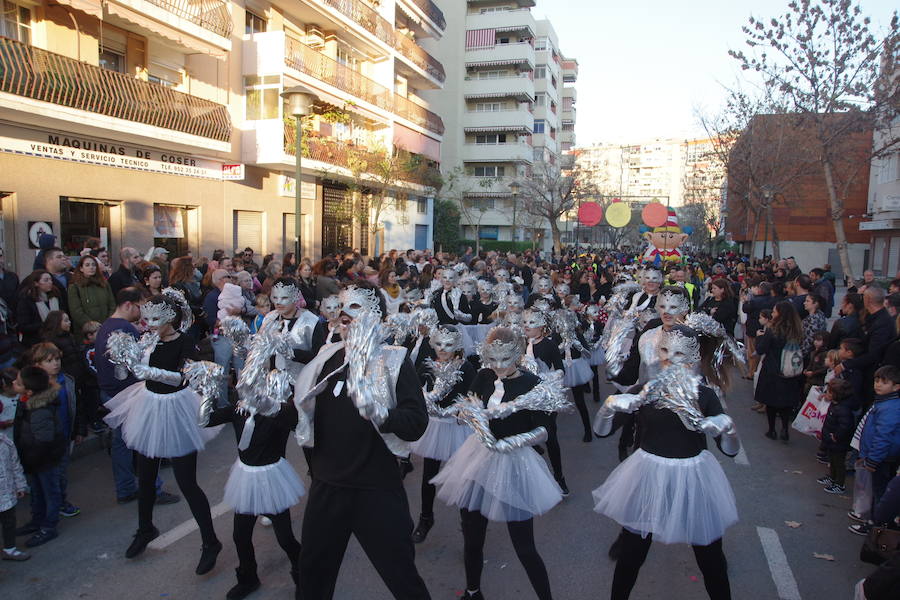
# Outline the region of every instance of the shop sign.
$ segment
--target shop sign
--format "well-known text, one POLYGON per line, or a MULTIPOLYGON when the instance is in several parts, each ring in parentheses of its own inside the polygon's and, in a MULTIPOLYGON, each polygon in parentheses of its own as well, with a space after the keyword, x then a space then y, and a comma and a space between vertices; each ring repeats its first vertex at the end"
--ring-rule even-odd
MULTIPOLYGON (((110 140, 100 140, 72 133, 45 131, 0 124, 0 152, 10 153, 141 171, 218 180, 226 179, 222 163, 172 151, 136 147, 110 140)), ((233 167, 243 165, 229 165, 233 167)))
POLYGON ((222 164, 222 172, 223 180, 230 181, 241 181, 245 179, 245 165, 241 164, 222 164))

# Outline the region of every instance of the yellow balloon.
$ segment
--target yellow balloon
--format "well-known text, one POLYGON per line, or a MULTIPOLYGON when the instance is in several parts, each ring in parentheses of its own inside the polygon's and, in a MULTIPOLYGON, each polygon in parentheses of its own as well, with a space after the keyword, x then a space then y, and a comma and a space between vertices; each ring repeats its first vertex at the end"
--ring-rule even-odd
POLYGON ((631 218, 631 210, 629 205, 623 202, 618 202, 610 205, 606 211, 606 219, 608 224, 613 227, 620 228, 626 226, 629 222, 631 218))

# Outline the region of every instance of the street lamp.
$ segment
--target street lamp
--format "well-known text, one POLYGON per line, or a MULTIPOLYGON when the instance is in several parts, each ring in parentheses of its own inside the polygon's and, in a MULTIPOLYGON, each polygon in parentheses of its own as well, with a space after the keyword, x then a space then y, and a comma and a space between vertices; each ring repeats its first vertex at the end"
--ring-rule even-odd
POLYGON ((763 260, 765 260, 767 249, 768 235, 768 231, 770 216, 770 206, 776 191, 770 185, 764 185, 761 187, 761 191, 763 198, 763 206, 765 213, 764 242, 762 257, 763 260))
POLYGON ((517 211, 518 196, 520 189, 520 184, 514 180, 508 186, 509 189, 512 195, 513 210, 512 233, 512 241, 515 242, 517 237, 516 217, 517 211))
POLYGON ((295 260, 299 261, 301 256, 301 212, 302 176, 301 167, 302 151, 301 147, 302 133, 302 118, 311 113, 313 103, 319 98, 313 92, 304 86, 298 85, 284 90, 281 96, 287 103, 286 111, 295 117, 295 205, 294 244, 295 260))

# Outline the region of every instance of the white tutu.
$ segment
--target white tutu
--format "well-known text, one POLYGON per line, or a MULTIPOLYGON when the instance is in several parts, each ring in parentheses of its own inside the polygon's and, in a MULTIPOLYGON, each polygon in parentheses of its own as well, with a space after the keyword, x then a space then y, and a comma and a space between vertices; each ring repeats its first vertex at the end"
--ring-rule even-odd
POLYGON ((591 381, 593 375, 587 357, 583 356, 581 358, 568 360, 564 360, 565 372, 563 382, 565 386, 570 388, 585 384, 591 381))
POLYGON ((598 341, 595 344, 590 356, 589 361, 590 366, 599 366, 605 364, 605 355, 604 350, 598 339, 598 341))
POLYGON ((170 394, 158 394, 147 390, 145 382, 141 381, 130 386, 104 404, 111 411, 103 420, 113 428, 121 425, 123 439, 127 447, 151 458, 171 458, 183 456, 201 450, 223 427, 201 428, 197 423, 201 397, 189 387, 170 394))
POLYGON ((494 452, 486 448, 475 435, 471 435, 430 482, 440 487, 436 496, 449 505, 479 512, 489 520, 502 522, 526 520, 548 511, 562 500, 561 490, 550 473, 545 463, 531 447, 523 447, 507 453, 494 452))
POLYGON ((429 417, 427 428, 421 438, 410 445, 411 452, 422 457, 442 461, 448 460, 465 441, 472 431, 468 426, 460 423, 457 419, 450 417, 429 417))
POLYGON ((495 326, 492 322, 491 324, 469 325, 456 325, 457 329, 461 332, 464 356, 472 356, 476 354, 480 345, 484 340, 489 330, 495 326))
POLYGON ((276 515, 297 504, 306 491, 303 483, 293 468, 285 459, 281 458, 275 463, 262 466, 248 466, 238 459, 232 467, 225 488, 223 501, 237 513, 253 515, 276 515))
POLYGON ((613 471, 602 486, 592 492, 596 503, 594 510, 613 519, 623 526, 642 535, 653 534, 655 540, 665 543, 686 543, 694 545, 707 545, 723 536, 726 529, 738 520, 733 491, 721 467, 710 452, 705 450, 695 457, 683 459, 665 458, 651 454, 639 449, 613 471))

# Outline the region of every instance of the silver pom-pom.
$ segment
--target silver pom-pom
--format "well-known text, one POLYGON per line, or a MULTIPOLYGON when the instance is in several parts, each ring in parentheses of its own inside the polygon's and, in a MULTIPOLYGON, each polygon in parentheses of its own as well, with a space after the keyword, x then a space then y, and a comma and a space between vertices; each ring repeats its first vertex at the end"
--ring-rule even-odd
POLYGON ((675 413, 687 429, 695 431, 701 431, 700 422, 704 416, 698 405, 699 391, 701 376, 681 365, 673 365, 660 372, 658 376, 649 382, 641 393, 656 408, 669 410, 675 413))
POLYGON ((215 400, 219 392, 219 385, 224 376, 224 369, 221 365, 208 361, 197 361, 187 360, 182 370, 182 374, 190 387, 202 397, 198 417, 198 425, 205 428, 215 408, 215 400))
POLYGON ((219 320, 219 332, 222 336, 231 341, 236 355, 243 357, 247 355, 249 342, 251 334, 245 321, 239 317, 231 315, 219 320))
POLYGON ((135 365, 140 363, 143 355, 143 351, 137 340, 131 335, 123 331, 115 331, 108 336, 106 352, 106 356, 115 367, 115 374, 117 379, 122 380, 126 379, 129 371, 131 371, 135 365))
POLYGON ((625 314, 607 323, 604 333, 603 346, 606 359, 606 370, 608 374, 614 377, 620 373, 629 355, 636 330, 636 317, 631 314, 625 314))
POLYGON ((438 404, 462 379, 461 363, 463 359, 457 359, 446 362, 435 361, 428 357, 424 362, 425 366, 429 369, 434 377, 434 384, 432 390, 424 393, 426 408, 430 416, 439 417, 450 416, 454 411, 453 407, 443 408, 438 404))

